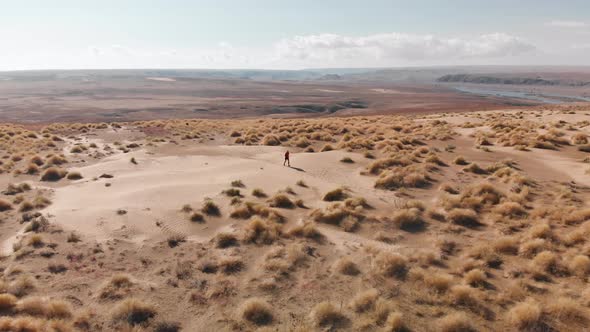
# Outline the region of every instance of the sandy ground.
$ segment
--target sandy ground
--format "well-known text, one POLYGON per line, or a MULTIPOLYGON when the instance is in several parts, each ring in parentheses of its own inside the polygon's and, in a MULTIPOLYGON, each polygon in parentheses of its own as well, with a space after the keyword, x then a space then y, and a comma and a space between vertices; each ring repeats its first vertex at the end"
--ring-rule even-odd
POLYGON ((589 229, 590 175, 586 148, 590 134, 590 109, 586 106, 560 108, 398 117, 331 118, 319 120, 159 121, 118 125, 53 125, 33 134, 19 127, 0 127, 6 151, 0 176, 1 199, 11 207, 0 213, 0 330, 14 331, 19 319, 32 323, 30 331, 417 331, 584 331, 590 327, 590 294, 586 289, 590 272, 589 229), (62 154, 67 161, 57 167, 82 177, 40 182, 53 156, 62 154), (218 216, 199 212, 205 201, 215 202, 221 212, 218 216), (44 162, 36 172, 26 173, 36 155, 44 162), (256 301, 254 319, 244 309, 249 300, 256 301), (31 186, 18 193, 9 193, 10 184, 31 186), (284 151, 291 151, 291 167, 282 166, 284 151), (286 198, 292 205, 274 205, 273 198, 286 198), (240 190, 240 198, 223 193, 232 187, 240 190), (342 197, 326 198, 329 192, 341 188, 342 197), (310 225, 313 232, 296 231, 303 225, 310 225), (26 301, 36 301, 38 311, 29 308, 26 301), (250 206, 249 215, 233 214, 250 206), (66 309, 58 316, 56 300, 66 309), (63 329, 50 328, 51 324, 65 324, 63 329), (191 222, 193 212, 203 218, 191 222), (24 287, 29 276, 34 286, 24 287), (253 195, 256 188, 266 195, 253 195), (187 204, 193 211, 181 211, 187 204))

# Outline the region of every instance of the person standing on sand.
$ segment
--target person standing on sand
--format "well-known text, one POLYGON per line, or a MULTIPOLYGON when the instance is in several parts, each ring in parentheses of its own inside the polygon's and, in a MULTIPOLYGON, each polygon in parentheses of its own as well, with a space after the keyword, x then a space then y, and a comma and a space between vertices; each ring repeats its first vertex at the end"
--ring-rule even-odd
POLYGON ((284 161, 283 165, 284 167, 286 162, 287 164, 290 168, 290 164, 289 155, 290 155, 289 151, 286 151, 285 155, 284 156, 285 160, 284 158, 284 161))

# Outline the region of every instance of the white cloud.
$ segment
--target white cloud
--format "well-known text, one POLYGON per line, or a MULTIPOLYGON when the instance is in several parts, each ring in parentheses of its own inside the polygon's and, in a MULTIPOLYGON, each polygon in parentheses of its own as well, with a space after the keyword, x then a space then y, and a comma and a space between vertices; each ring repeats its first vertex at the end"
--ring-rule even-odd
POLYGON ((553 27, 564 28, 585 28, 590 26, 588 23, 580 21, 560 20, 555 20, 548 22, 546 25, 553 27))
POLYGON ((416 62, 433 60, 437 61, 476 58, 480 59, 504 57, 524 54, 536 50, 535 46, 517 37, 502 33, 485 34, 471 38, 449 38, 430 35, 424 35, 397 33, 386 33, 359 37, 353 37, 334 34, 325 34, 298 36, 282 40, 275 45, 278 59, 294 59, 303 62, 315 62, 346 59, 367 61, 376 60, 380 61, 397 60, 416 62))

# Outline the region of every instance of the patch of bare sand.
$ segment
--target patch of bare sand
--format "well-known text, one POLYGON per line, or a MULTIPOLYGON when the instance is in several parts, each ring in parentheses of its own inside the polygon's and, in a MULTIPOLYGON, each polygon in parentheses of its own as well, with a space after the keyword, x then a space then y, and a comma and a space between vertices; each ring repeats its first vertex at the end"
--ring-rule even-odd
POLYGON ((170 154, 165 149, 148 154, 145 150, 108 157, 96 164, 75 169, 85 175, 85 179, 56 189, 52 204, 46 211, 54 222, 62 225, 65 229, 77 231, 103 241, 117 236, 140 242, 146 239, 161 239, 174 234, 179 234, 198 241, 207 240, 220 230, 229 231, 235 221, 226 216, 232 208, 221 192, 229 187, 232 180, 240 180, 248 187, 241 189, 245 200, 257 201, 249 193, 255 188, 261 188, 271 197, 279 188, 293 187, 297 195, 292 198, 303 199, 311 207, 320 207, 326 204, 320 199, 325 192, 344 185, 350 189, 353 195, 364 197, 379 204, 387 205, 396 198, 393 193, 374 190, 372 178, 360 176, 360 171, 364 166, 363 162, 351 165, 337 162, 346 155, 362 161, 361 155, 337 151, 318 153, 292 153, 292 167, 282 166, 282 155, 285 148, 257 146, 202 146, 195 148, 189 148, 181 155, 172 146, 170 154), (206 198, 210 198, 220 205, 224 216, 203 224, 189 222, 180 209, 186 203, 198 209, 206 198), (296 187, 297 180, 302 180, 309 184, 309 188, 296 187), (104 174, 110 174, 113 178, 99 178, 104 174), (130 162, 132 157, 138 161, 137 165, 130 162), (118 214, 119 209, 126 213, 118 214))

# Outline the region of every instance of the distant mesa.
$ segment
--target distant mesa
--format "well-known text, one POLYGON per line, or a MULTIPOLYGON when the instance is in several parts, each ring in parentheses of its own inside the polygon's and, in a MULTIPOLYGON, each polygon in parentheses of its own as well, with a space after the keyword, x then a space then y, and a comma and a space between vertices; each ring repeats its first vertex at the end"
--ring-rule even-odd
POLYGON ((336 74, 326 74, 316 79, 319 80, 340 80, 343 78, 340 75, 336 74))
POLYGON ((590 85, 590 81, 561 80, 557 79, 546 79, 539 77, 509 77, 485 75, 469 74, 449 74, 438 78, 436 82, 461 83, 490 84, 523 85, 550 86, 562 85, 567 86, 585 86, 590 85))

